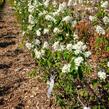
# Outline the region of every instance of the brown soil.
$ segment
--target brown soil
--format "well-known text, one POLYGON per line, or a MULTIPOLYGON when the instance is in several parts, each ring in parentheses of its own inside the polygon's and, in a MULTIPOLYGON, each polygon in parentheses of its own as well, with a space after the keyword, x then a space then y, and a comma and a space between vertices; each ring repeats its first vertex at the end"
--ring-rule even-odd
POLYGON ((29 78, 27 75, 29 71, 31 71, 34 67, 35 69, 35 64, 31 57, 31 56, 28 51, 24 48, 22 49, 18 48, 21 38, 19 26, 14 15, 14 12, 12 8, 7 4, 3 7, 5 8, 0 13, 0 109, 60 109, 54 104, 51 105, 51 104, 50 100, 47 98, 46 93, 47 89, 46 84, 45 84, 41 81, 40 77, 29 78))

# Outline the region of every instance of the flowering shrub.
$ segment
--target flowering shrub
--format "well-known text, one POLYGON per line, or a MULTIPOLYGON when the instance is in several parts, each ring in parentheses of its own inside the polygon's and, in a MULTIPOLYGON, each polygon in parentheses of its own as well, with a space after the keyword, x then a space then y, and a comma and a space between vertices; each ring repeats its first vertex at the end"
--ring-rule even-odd
POLYGON ((109 63, 107 58, 104 62, 102 58, 95 62, 99 65, 94 66, 93 59, 94 54, 100 54, 101 50, 109 52, 109 44, 108 35, 109 17, 108 10, 109 6, 108 1, 102 0, 90 2, 91 1, 81 1, 81 6, 84 6, 84 13, 79 10, 80 9, 75 9, 77 3, 71 0, 67 2, 59 3, 55 1, 45 0, 15 0, 14 5, 15 9, 18 14, 22 28, 23 33, 24 37, 23 41, 25 45, 31 52, 33 57, 38 64, 39 69, 43 72, 44 79, 48 82, 48 89, 47 96, 49 97, 53 94, 56 98, 58 104, 63 107, 72 108, 76 108, 80 109, 82 107, 85 109, 90 109, 90 107, 94 109, 102 109, 100 108, 107 109, 109 106, 109 97, 106 95, 109 95, 109 86, 108 82, 109 78, 107 78, 109 71, 109 63), (92 45, 89 44, 91 38, 96 38, 95 43, 92 50, 92 45), (107 45, 103 45, 103 43, 107 45), (102 42, 102 46, 101 45, 102 42))

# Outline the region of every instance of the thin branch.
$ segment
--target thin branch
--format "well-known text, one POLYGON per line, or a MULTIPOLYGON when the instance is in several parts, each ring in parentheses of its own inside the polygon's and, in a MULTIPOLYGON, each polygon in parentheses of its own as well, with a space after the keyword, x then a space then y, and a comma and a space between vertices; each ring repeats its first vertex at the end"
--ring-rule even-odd
POLYGON ((77 97, 79 102, 80 102, 83 107, 85 107, 84 103, 82 102, 79 96, 79 95, 78 93, 78 97, 77 97))

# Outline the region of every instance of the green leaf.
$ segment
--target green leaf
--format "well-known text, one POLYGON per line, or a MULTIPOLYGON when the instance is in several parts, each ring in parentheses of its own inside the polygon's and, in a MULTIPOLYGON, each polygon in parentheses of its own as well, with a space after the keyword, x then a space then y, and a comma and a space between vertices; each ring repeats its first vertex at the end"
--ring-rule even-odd
POLYGON ((97 79, 93 79, 95 80, 92 80, 92 84, 94 88, 96 88, 98 84, 98 83, 97 79))
POLYGON ((78 70, 79 79, 82 80, 83 78, 83 73, 81 69, 81 67, 79 67, 78 70))
POLYGON ((107 51, 109 52, 109 47, 107 47, 106 50, 107 51))

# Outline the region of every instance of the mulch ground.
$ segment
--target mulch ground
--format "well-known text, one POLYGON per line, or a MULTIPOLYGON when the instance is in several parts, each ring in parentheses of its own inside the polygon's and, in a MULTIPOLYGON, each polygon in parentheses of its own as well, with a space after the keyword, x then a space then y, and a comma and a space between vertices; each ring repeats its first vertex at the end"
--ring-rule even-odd
POLYGON ((47 88, 46 84, 43 83, 40 77, 37 76, 33 78, 28 77, 28 72, 35 68, 35 63, 32 59, 30 54, 24 47, 23 49, 19 48, 19 44, 21 41, 22 35, 21 37, 19 26, 17 22, 16 18, 14 15, 14 11, 10 5, 6 3, 3 9, 0 13, 0 109, 60 109, 55 104, 51 104, 51 101, 46 97, 47 88))

